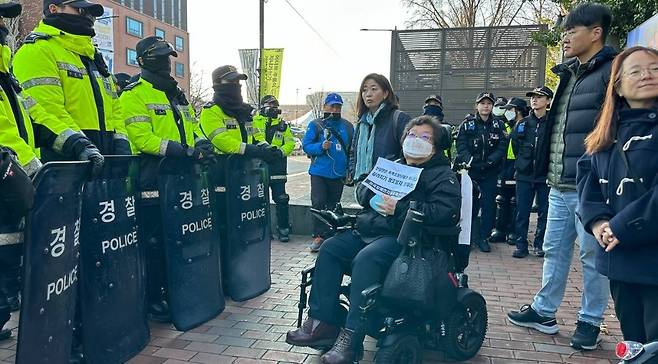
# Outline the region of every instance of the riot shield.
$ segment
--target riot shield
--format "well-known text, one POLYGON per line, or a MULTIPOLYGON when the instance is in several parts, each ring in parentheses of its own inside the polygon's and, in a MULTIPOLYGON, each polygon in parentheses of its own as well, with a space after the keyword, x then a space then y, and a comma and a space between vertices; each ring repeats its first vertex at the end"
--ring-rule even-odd
POLYGON ((36 191, 33 211, 28 214, 25 235, 25 250, 23 299, 20 316, 16 363, 38 364, 43 363, 67 363, 71 353, 73 326, 78 286, 80 235, 80 220, 83 184, 88 173, 88 162, 53 162, 45 165, 34 180, 36 191))
POLYGON ((86 360, 91 363, 117 363, 126 361, 140 352, 149 341, 149 330, 145 307, 145 289, 142 271, 144 263, 140 254, 136 205, 137 157, 117 157, 106 157, 102 173, 85 184, 83 190, 80 273, 80 295, 83 349, 86 360))
POLYGON ((244 301, 257 296, 269 290, 271 283, 270 267, 271 247, 269 196, 269 178, 267 166, 262 160, 245 158, 241 156, 230 156, 227 161, 225 184, 226 227, 225 232, 226 236, 222 240, 222 267, 226 292, 234 301, 244 301))
POLYGON ((224 299, 218 287, 220 278, 217 242, 219 238, 217 222, 214 209, 214 195, 211 191, 208 174, 204 171, 205 167, 185 158, 164 158, 160 164, 158 183, 167 266, 167 282, 170 310, 172 321, 178 330, 185 331, 195 327, 217 316, 224 308, 224 299))

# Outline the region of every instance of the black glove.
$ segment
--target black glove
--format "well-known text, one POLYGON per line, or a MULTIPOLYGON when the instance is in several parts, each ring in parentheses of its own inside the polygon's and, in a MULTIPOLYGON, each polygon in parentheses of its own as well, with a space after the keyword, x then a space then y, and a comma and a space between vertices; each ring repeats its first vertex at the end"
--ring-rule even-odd
POLYGON ((100 173, 102 169, 104 161, 104 157, 99 150, 87 137, 80 133, 72 136, 67 139, 64 144, 63 149, 64 154, 69 155, 80 161, 91 161, 92 172, 95 176, 100 173))
POLYGON ((213 145, 209 141, 205 140, 201 140, 195 144, 193 155, 194 159, 201 159, 209 157, 214 157, 214 153, 215 149, 213 145))
POLYGON ((259 146, 251 144, 246 144, 244 154, 245 157, 262 159, 263 157, 263 153, 264 153, 263 149, 259 146))
POLYGON ((127 139, 119 138, 115 138, 114 141, 114 154, 117 155, 132 155, 132 150, 129 142, 127 139))
POLYGON ((267 145, 263 147, 264 153, 263 158, 266 162, 271 163, 273 163, 279 161, 283 158, 283 154, 281 150, 275 147, 274 147, 267 145))
POLYGON ((185 157, 189 156, 187 152, 187 148, 185 147, 180 143, 173 141, 168 141, 166 150, 165 155, 167 157, 185 157))

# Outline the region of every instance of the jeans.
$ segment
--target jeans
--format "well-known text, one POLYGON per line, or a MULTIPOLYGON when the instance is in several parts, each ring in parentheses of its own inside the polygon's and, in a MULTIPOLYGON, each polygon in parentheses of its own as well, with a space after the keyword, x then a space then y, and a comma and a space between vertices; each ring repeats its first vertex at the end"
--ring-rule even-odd
MULTIPOLYGON (((341 179, 333 179, 311 175, 311 203, 313 208, 318 209, 329 209, 333 210, 336 204, 340 202, 344 186, 341 179)), ((313 237, 319 236, 324 238, 329 228, 318 219, 314 218, 313 221, 313 237)))
POLYGON ((517 181, 516 186, 516 192, 517 208, 515 220, 515 230, 517 238, 516 249, 528 251, 528 239, 527 241, 529 222, 532 206, 535 199, 535 193, 538 207, 538 217, 536 233, 533 242, 533 246, 540 250, 543 248, 543 243, 547 221, 549 188, 544 182, 535 182, 517 181))
POLYGON ((538 314, 548 317, 554 317, 564 297, 569 271, 573 256, 574 243, 577 236, 580 247, 580 259, 583 275, 583 293, 581 299, 581 308, 578 315, 578 320, 597 326, 603 321, 603 315, 608 303, 609 291, 609 284, 607 278, 596 271, 595 263, 596 253, 599 248, 598 243, 592 235, 586 233, 583 226, 576 215, 578 200, 577 192, 573 191, 563 192, 551 187, 549 198, 549 203, 547 229, 543 247, 545 253, 541 288, 534 298, 532 307, 538 314))
POLYGON ((345 322, 345 327, 352 330, 361 328, 359 307, 362 301, 361 291, 374 284, 383 282, 390 267, 402 249, 401 245, 397 243, 397 238, 390 236, 381 237, 367 244, 358 236, 348 231, 326 240, 323 244, 316 261, 312 287, 309 299, 309 317, 337 326, 342 326, 345 317, 339 305, 340 287, 344 274, 351 274, 350 305, 345 322))
MULTIPOLYGON (((480 191, 479 200, 479 205, 481 209, 479 236, 479 241, 486 239, 488 239, 494 226, 495 219, 496 203, 497 177, 494 173, 494 175, 485 176, 480 178, 472 178, 478 185, 480 191)), ((475 210, 473 214, 477 214, 475 210)))

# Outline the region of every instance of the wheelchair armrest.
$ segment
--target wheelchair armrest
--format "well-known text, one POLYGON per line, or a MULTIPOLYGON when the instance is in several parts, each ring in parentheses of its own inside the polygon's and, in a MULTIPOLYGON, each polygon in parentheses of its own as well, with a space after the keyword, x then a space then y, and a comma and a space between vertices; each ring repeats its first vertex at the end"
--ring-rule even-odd
POLYGON ((381 284, 375 284, 365 289, 361 292, 362 296, 367 300, 367 299, 372 298, 380 293, 382 286, 381 284))
POLYGON ((313 275, 315 267, 314 265, 310 265, 302 270, 301 274, 303 275, 301 276, 306 276, 313 275))

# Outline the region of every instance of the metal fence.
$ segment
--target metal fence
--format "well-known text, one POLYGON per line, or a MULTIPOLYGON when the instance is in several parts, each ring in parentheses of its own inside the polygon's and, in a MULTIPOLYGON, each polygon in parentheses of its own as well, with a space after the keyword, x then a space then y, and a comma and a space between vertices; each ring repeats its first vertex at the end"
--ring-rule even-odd
POLYGON ((446 121, 455 124, 461 122, 466 114, 473 111, 475 99, 478 93, 486 90, 505 97, 524 96, 527 91, 545 82, 546 48, 532 41, 532 35, 546 26, 531 25, 524 26, 461 28, 393 31, 392 36, 391 59, 391 82, 396 93, 400 99, 401 109, 415 116, 421 112, 424 100, 429 94, 440 94, 443 99, 446 121))

